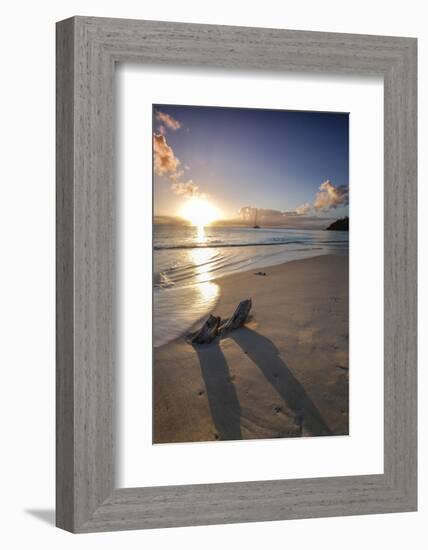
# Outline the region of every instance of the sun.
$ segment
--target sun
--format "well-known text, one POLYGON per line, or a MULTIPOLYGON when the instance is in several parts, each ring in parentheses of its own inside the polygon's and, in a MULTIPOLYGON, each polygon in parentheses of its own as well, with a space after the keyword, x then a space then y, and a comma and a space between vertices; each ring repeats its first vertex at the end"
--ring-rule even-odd
POLYGON ((192 197, 185 201, 179 212, 179 215, 189 221, 192 225, 200 227, 208 225, 219 218, 220 214, 219 210, 211 203, 207 200, 202 198, 192 197))

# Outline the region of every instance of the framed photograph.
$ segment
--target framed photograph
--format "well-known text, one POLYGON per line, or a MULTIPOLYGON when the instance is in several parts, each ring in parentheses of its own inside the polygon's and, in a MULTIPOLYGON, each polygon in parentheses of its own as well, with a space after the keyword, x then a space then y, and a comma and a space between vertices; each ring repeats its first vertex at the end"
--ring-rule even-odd
POLYGON ((416 39, 81 17, 57 23, 57 526, 73 532, 86 532, 410 511, 417 508, 416 327, 416 39))

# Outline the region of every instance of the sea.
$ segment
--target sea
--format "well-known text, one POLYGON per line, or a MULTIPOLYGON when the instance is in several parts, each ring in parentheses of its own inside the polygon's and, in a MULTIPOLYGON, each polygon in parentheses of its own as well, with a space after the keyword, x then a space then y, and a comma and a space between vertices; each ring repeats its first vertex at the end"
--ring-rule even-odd
POLYGON ((250 270, 256 271, 272 266, 295 260, 327 254, 347 255, 349 246, 348 232, 336 231, 276 228, 228 227, 209 226, 205 227, 166 225, 154 225, 153 248, 154 275, 153 280, 153 330, 154 346, 158 347, 185 334, 194 323, 208 315, 215 307, 219 297, 219 288, 215 281, 229 274, 250 270))

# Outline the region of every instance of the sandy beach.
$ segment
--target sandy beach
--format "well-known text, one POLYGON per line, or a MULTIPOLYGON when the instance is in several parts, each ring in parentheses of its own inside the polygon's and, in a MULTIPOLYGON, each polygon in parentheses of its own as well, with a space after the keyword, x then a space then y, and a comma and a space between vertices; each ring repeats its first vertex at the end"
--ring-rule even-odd
POLYGON ((208 345, 194 347, 181 338, 155 349, 154 354, 154 443, 276 438, 348 434, 348 256, 326 255, 308 259, 295 261, 263 269, 267 276, 256 275, 254 270, 226 276, 215 281, 220 287, 219 302, 212 313, 228 318, 241 300, 251 297, 253 302, 250 318, 244 327, 230 333, 228 337, 208 345))

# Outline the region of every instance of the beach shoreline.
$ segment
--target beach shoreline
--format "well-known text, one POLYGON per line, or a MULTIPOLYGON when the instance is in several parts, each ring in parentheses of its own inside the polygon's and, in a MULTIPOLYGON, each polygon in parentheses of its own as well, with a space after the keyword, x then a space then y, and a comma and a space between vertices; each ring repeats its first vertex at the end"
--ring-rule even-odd
POLYGON ((191 346, 181 337, 154 349, 153 381, 154 421, 153 443, 161 443, 338 435, 348 435, 348 256, 328 254, 262 268, 266 276, 256 274, 254 269, 224 276, 215 281, 219 288, 219 299, 212 313, 228 318, 241 300, 252 297, 253 307, 248 321, 244 327, 209 345, 191 346))

